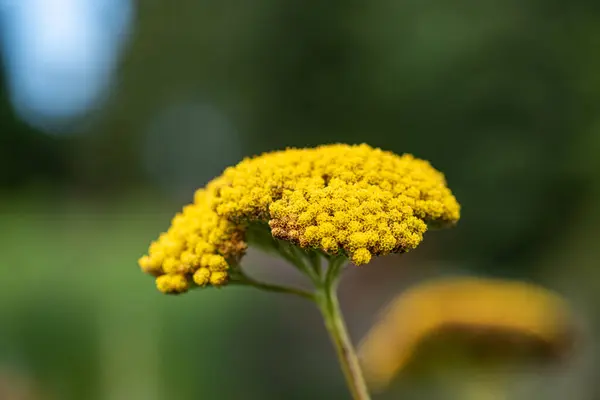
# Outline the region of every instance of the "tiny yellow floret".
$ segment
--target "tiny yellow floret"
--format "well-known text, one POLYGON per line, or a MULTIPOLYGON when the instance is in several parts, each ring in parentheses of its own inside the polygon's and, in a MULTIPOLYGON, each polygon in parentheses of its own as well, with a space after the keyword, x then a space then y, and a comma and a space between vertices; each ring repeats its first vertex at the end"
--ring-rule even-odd
POLYGON ((156 278, 156 285, 159 290, 164 293, 169 294, 175 294, 182 293, 188 290, 189 287, 188 282, 185 276, 181 274, 177 274, 173 275, 162 275, 156 278))
POLYGON ((200 268, 194 273, 193 278, 194 282, 199 286, 204 286, 209 283, 210 279, 211 271, 207 268, 200 268))
POLYGON ((220 271, 215 271, 217 272, 212 272, 210 278, 210 283, 214 286, 220 286, 224 285, 227 281, 228 279, 228 275, 226 272, 220 271))
POLYGON ((371 259, 371 253, 365 248, 359 248, 354 252, 352 256, 352 260, 356 265, 360 265, 367 264, 371 259))
POLYGON ((161 270, 161 263, 156 261, 152 259, 148 256, 146 255, 141 257, 138 261, 138 263, 142 270, 147 273, 155 275, 155 274, 159 274, 161 270))
POLYGON ((207 258, 207 262, 205 266, 209 268, 210 271, 225 271, 228 269, 228 265, 224 257, 220 255, 211 255, 207 258))

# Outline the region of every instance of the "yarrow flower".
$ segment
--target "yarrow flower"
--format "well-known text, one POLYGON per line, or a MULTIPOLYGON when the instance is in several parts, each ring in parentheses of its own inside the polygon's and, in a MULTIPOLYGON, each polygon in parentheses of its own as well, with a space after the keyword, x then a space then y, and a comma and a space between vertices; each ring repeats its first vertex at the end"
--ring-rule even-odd
POLYGON ((229 284, 251 286, 268 291, 294 294, 313 301, 321 312, 335 348, 353 399, 368 400, 369 396, 356 354, 345 325, 337 299, 336 289, 343 266, 349 259, 356 265, 367 264, 375 256, 406 252, 417 247, 428 227, 441 227, 454 225, 460 217, 460 206, 446 184, 444 176, 427 162, 406 154, 401 156, 365 145, 334 144, 312 148, 277 151, 246 159, 225 171, 195 193, 194 201, 173 218, 170 228, 151 244, 147 255, 140 258, 139 265, 146 272, 155 276, 157 289, 165 293, 176 294, 185 292, 191 287, 220 287, 229 284), (273 250, 312 281, 314 290, 310 291, 257 281, 246 275, 239 263, 249 244, 273 250))
POLYGON ((360 347, 362 365, 372 389, 384 389, 396 375, 427 371, 427 363, 448 369, 449 360, 444 358, 444 352, 454 355, 460 349, 463 357, 471 357, 472 361, 485 360, 486 364, 477 364, 476 369, 480 370, 491 367, 490 363, 515 365, 520 364, 545 363, 563 360, 570 352, 576 329, 568 306, 562 297, 544 288, 523 282, 498 279, 466 278, 446 278, 423 283, 399 295, 387 308, 380 321, 367 335, 360 347), (425 356, 433 352, 430 348, 435 348, 435 358, 425 356))
POLYGON ((161 235, 158 240, 152 243, 149 249, 149 254, 140 258, 139 264, 143 270, 156 276, 156 284, 159 290, 165 293, 179 293, 187 291, 192 280, 198 286, 210 285, 219 286, 227 283, 230 264, 235 263, 240 259, 246 248, 246 244, 243 240, 244 234, 243 227, 218 216, 213 209, 213 202, 214 192, 213 185, 208 185, 207 189, 201 189, 196 192, 193 204, 187 206, 173 218, 170 229, 161 235))
POLYGON ((291 149, 273 152, 244 160, 237 165, 226 169, 224 173, 196 192, 193 204, 186 206, 173 220, 170 229, 151 245, 148 254, 138 261, 142 269, 156 276, 157 289, 166 293, 180 293, 186 291, 192 283, 198 286, 222 286, 229 281, 231 268, 236 268, 246 249, 246 229, 252 223, 267 223, 273 238, 289 242, 301 248, 317 250, 329 255, 345 255, 356 265, 366 264, 375 256, 406 252, 418 246, 428 226, 447 226, 458 222, 461 207, 446 185, 444 176, 425 161, 406 154, 401 156, 363 144, 355 146, 337 144, 304 149, 291 149))

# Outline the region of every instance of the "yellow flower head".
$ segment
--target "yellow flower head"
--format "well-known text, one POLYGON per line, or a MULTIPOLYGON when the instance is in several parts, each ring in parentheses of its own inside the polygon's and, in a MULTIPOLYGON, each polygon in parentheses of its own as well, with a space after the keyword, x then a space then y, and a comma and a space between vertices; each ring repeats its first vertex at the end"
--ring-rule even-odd
POLYGON ((214 192, 213 186, 209 184, 207 188, 198 190, 195 195, 194 203, 184 207, 183 211, 174 217, 170 229, 151 244, 148 255, 142 257, 139 261, 140 267, 146 272, 157 276, 156 280, 157 288, 163 293, 181 293, 187 291, 191 282, 199 286, 210 284, 214 286, 221 286, 227 282, 227 270, 240 259, 246 248, 243 227, 218 216, 212 208, 214 192))
MULTIPOLYGON (((151 245, 149 254, 140 259, 140 266, 147 272, 158 276, 177 275, 200 286, 209 284, 218 286, 227 282, 229 268, 237 263, 245 250, 245 229, 252 222, 268 223, 273 237, 290 242, 303 248, 318 250, 328 254, 345 254, 357 265, 366 264, 375 256, 409 251, 420 243, 428 226, 452 225, 459 220, 460 206, 446 185, 444 176, 427 162, 408 155, 399 156, 364 144, 355 146, 336 144, 304 149, 291 149, 269 153, 244 160, 237 165, 226 169, 222 175, 197 192, 193 203, 174 218, 171 228, 151 245)), ((179 280, 160 278, 159 290, 178 294, 188 288, 179 280)))
POLYGON ((360 346, 361 360, 371 386, 382 389, 400 372, 405 370, 420 357, 425 342, 447 340, 452 344, 465 343, 472 348, 474 356, 482 355, 489 358, 492 353, 505 359, 507 355, 516 357, 517 361, 527 355, 546 360, 548 356, 558 358, 564 353, 572 337, 573 327, 568 307, 561 297, 543 288, 531 284, 496 279, 450 278, 422 284, 402 294, 389 306, 380 323, 373 328, 360 346))

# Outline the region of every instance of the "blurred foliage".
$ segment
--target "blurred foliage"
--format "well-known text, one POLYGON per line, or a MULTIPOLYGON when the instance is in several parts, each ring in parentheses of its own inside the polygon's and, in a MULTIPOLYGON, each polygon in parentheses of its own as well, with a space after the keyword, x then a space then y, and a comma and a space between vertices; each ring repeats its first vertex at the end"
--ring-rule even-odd
MULTIPOLYGON (((203 100, 223 112, 239 132, 238 142, 246 155, 288 146, 301 146, 338 141, 354 143, 364 142, 401 153, 411 152, 444 171, 464 210, 458 229, 430 236, 439 250, 434 255, 477 272, 552 280, 546 265, 560 248, 564 265, 593 248, 597 226, 586 222, 585 214, 598 215, 600 167, 600 120, 596 111, 600 98, 600 23, 600 5, 592 1, 487 0, 476 2, 407 1, 251 2, 236 0, 213 2, 155 0, 138 2, 136 26, 111 98, 71 137, 36 132, 15 118, 7 98, 6 85, 0 82, 0 274, 4 289, 0 293, 0 363, 23 363, 33 376, 73 399, 90 398, 107 385, 125 392, 105 393, 103 398, 136 398, 127 388, 149 391, 142 398, 215 398, 305 398, 314 393, 313 383, 332 395, 343 392, 342 378, 324 367, 315 370, 335 374, 332 384, 283 357, 306 355, 306 350, 293 351, 281 338, 285 332, 295 337, 283 311, 278 322, 263 316, 274 303, 237 292, 208 292, 182 299, 160 298, 134 265, 139 254, 181 204, 159 189, 142 165, 144 138, 156 114, 173 104, 203 100), (101 346, 118 337, 115 355, 101 346), (248 358, 265 364, 261 367, 240 363, 248 358), (118 371, 130 373, 127 383, 121 383, 118 371), (575 235, 581 223, 586 223, 586 235, 575 235), (274 370, 280 380, 264 378, 274 370)), ((225 162, 230 154, 207 147, 206 171, 225 162)), ((594 257, 588 256, 584 277, 592 283, 594 257)), ((294 345, 301 346, 302 331, 294 345)))

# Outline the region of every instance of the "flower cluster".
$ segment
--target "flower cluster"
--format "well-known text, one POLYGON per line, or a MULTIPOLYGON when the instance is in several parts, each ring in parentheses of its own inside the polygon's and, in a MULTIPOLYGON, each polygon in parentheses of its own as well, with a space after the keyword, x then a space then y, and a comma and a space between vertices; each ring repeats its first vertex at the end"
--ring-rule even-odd
POLYGON ((223 174, 197 193, 193 204, 185 208, 183 213, 175 217, 171 229, 151 246, 149 255, 139 261, 143 269, 158 276, 157 285, 163 292, 180 292, 186 290, 190 275, 196 284, 203 285, 207 283, 218 286, 227 281, 227 268, 243 254, 245 226, 254 222, 268 222, 273 237, 309 249, 317 249, 328 254, 346 254, 356 265, 367 264, 373 256, 405 252, 416 247, 422 240, 428 224, 438 226, 453 224, 459 219, 460 206, 446 185, 444 176, 427 162, 408 155, 401 156, 365 145, 354 146, 338 144, 304 149, 291 149, 269 153, 244 160, 237 165, 226 169, 223 174))
POLYGON ((513 361, 519 361, 519 355, 530 353, 541 360, 558 359, 569 348, 574 332, 573 322, 567 305, 560 296, 541 287, 522 282, 497 279, 459 278, 445 278, 419 285, 400 295, 387 309, 380 322, 369 333, 361 345, 360 349, 363 367, 373 388, 386 386, 398 372, 406 370, 419 356, 424 342, 457 336, 475 348, 482 345, 491 351, 493 346, 504 355, 516 357, 513 361))
POLYGON ((447 187, 443 175, 431 167, 429 163, 409 155, 400 156, 367 146, 330 145, 311 149, 297 149, 267 154, 253 159, 248 159, 225 171, 221 180, 222 187, 216 200, 218 214, 230 220, 268 220, 274 237, 293 242, 302 247, 319 248, 328 253, 346 252, 357 265, 368 263, 372 256, 407 251, 414 248, 421 242, 428 223, 445 224, 457 222, 459 215, 459 205, 447 187))
POLYGON ((184 207, 183 211, 174 217, 170 229, 150 245, 149 254, 139 259, 139 266, 146 272, 156 276, 156 284, 159 290, 165 293, 179 293, 187 291, 192 280, 198 287, 210 284, 214 286, 221 286, 227 282, 230 265, 236 263, 245 251, 244 232, 242 227, 218 216, 212 208, 212 199, 214 195, 214 188, 209 184, 207 188, 198 190, 195 195, 194 203, 184 207))

